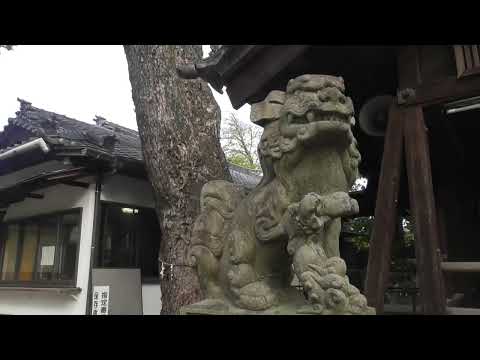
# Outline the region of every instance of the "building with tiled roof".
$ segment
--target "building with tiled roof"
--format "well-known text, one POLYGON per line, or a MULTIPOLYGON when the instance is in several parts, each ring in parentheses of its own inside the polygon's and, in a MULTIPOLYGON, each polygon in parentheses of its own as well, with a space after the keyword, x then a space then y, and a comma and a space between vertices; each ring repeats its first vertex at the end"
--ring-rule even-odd
MULTIPOLYGON (((24 143, 40 138, 44 140, 56 157, 78 157, 83 156, 113 162, 135 168, 139 166, 143 168, 143 155, 138 132, 108 121, 97 115, 94 120, 95 124, 91 124, 35 107, 31 103, 19 99, 21 109, 16 113, 16 117, 8 119, 8 124, 0 134, 0 160, 3 153, 12 151, 24 143)), ((252 188, 259 182, 261 177, 258 172, 243 168, 233 164, 229 165, 233 181, 248 188, 252 188)), ((0 169, 0 173, 7 172, 10 167, 5 165, 0 169)), ((14 161, 18 164, 18 158, 14 161)))
MULTIPOLYGON (((145 170, 139 133, 97 116, 91 124, 35 107, 27 101, 20 100, 20 109, 0 134, 0 314, 159 314, 161 310, 158 257, 161 234, 155 211, 154 195, 145 170), (109 301, 96 299, 102 293, 109 301)), ((256 172, 230 164, 229 169, 234 182, 251 189, 260 181, 261 176, 256 172)))

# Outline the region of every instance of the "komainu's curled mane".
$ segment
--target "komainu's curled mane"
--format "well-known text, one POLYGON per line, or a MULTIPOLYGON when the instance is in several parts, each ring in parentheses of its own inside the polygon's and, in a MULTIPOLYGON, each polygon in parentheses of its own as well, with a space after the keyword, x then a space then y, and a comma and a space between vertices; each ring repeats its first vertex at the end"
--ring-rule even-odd
MULTIPOLYGON (((361 158, 351 128, 355 124, 352 100, 345 96, 343 78, 323 75, 304 75, 289 81, 286 91, 272 91, 263 102, 252 105, 252 120, 265 128, 258 149, 263 175, 261 183, 248 195, 241 189, 225 181, 210 182, 205 185, 201 195, 202 211, 194 226, 190 260, 197 270, 206 299, 215 299, 226 306, 255 311, 266 310, 290 300, 292 276, 297 276, 308 294, 308 300, 323 312, 336 313, 325 301, 332 304, 333 298, 342 298, 345 306, 335 308, 340 312, 360 312, 349 310, 348 299, 356 299, 356 306, 366 307, 366 303, 354 297, 358 295, 351 285, 343 285, 350 294, 338 295, 342 291, 323 289, 317 280, 327 283, 324 278, 331 267, 325 265, 326 260, 339 258, 339 237, 341 226, 341 217, 358 212, 358 204, 347 195, 358 176, 358 166, 361 158), (306 196, 317 198, 308 223, 302 223, 299 211, 306 196), (323 276, 314 271, 323 269, 322 264, 326 266, 323 276), (299 267, 306 271, 299 272, 299 267)), ((336 276, 346 278, 341 270, 336 276)))

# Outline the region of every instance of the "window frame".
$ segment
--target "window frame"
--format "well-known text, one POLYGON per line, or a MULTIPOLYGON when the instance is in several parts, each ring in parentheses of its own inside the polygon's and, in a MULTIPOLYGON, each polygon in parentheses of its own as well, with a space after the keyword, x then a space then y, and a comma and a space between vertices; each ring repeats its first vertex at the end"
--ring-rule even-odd
POLYGON ((455 60, 457 71, 457 79, 480 74, 480 66, 478 56, 479 58, 480 46, 478 45, 453 45, 454 50, 455 60), (476 57, 474 54, 475 51, 476 57))
MULTIPOLYGON (((75 263, 75 271, 72 280, 40 280, 34 275, 33 279, 28 281, 22 280, 0 280, 0 287, 25 288, 71 288, 76 286, 78 278, 78 270, 82 228, 83 212, 83 207, 78 207, 65 210, 59 210, 32 216, 26 216, 0 222, 0 226, 2 230, 9 225, 14 224, 21 224, 20 229, 15 270, 16 278, 19 273, 24 240, 24 233, 25 223, 31 221, 39 220, 43 218, 57 217, 57 240, 55 252, 55 259, 59 259, 60 251, 63 250, 63 244, 58 243, 62 236, 60 222, 58 218, 64 215, 75 214, 79 216, 79 223, 80 239, 76 250, 75 263)), ((2 266, 4 257, 5 241, 0 241, 0 266, 2 266)), ((34 263, 35 274, 38 263, 40 243, 38 238, 34 263)), ((60 264, 59 260, 55 260, 54 265, 55 271, 58 271, 60 264)))
MULTIPOLYGON (((156 216, 156 211, 155 207, 148 207, 139 205, 131 204, 109 200, 101 200, 101 216, 100 227, 99 232, 98 253, 95 258, 95 266, 93 266, 97 268, 114 269, 123 269, 125 268, 113 267, 104 267, 101 260, 103 250, 103 232, 105 224, 104 222, 106 218, 104 214, 106 207, 111 206, 115 206, 128 208, 132 208, 142 210, 147 210, 155 212, 156 216)), ((141 272, 141 284, 160 284, 160 277, 144 276, 141 272)), ((159 226, 160 235, 161 237, 161 229, 159 226)), ((136 268, 141 270, 141 266, 136 268)), ((141 244, 139 250, 141 251, 141 244)), ((157 219, 158 222, 158 216, 157 219)), ((160 244, 159 247, 160 250, 160 244)))

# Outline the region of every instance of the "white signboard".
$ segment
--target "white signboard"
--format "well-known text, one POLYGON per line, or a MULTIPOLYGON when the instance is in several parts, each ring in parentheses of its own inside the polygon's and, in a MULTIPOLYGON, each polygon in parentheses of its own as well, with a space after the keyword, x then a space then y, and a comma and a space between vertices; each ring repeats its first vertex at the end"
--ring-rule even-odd
POLYGON ((108 315, 109 311, 109 298, 110 286, 94 286, 93 289, 92 313, 92 315, 108 315))
POLYGON ((40 265, 43 266, 53 266, 54 264, 55 250, 55 246, 43 246, 42 249, 41 260, 40 265))

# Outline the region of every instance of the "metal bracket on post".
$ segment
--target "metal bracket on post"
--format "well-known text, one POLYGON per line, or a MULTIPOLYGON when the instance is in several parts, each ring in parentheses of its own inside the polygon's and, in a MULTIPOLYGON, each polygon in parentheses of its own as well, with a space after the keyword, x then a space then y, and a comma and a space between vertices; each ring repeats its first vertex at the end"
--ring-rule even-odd
POLYGON ((415 97, 416 96, 415 89, 411 88, 404 88, 406 89, 401 89, 397 91, 397 102, 399 105, 403 105, 410 101, 412 101, 415 97))

